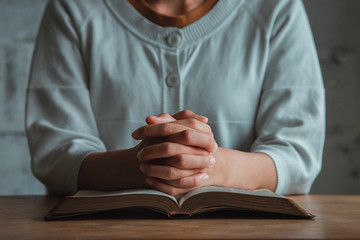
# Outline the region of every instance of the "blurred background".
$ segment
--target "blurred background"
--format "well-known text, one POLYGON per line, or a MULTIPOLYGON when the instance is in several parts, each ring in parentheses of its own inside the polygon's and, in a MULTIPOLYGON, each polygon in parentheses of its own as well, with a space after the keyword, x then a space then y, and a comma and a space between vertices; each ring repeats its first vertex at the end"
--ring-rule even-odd
MULTIPOLYGON (((360 13, 360 0, 304 0, 315 39, 322 68, 325 86, 327 90, 327 132, 322 171, 313 186, 311 193, 346 194, 360 194, 360 13)), ((45 194, 45 187, 33 177, 30 168, 30 159, 24 129, 24 111, 26 86, 34 43, 41 18, 47 0, 0 0, 0 195, 45 194)))

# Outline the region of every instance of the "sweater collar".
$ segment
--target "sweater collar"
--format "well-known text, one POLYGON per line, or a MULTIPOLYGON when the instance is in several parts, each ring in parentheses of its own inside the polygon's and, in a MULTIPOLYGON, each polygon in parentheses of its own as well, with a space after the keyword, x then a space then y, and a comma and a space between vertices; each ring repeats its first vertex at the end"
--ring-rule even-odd
POLYGON ((128 1, 120 0, 104 0, 109 9, 112 11, 121 24, 133 33, 145 40, 168 47, 167 38, 175 33, 180 35, 182 38, 182 43, 178 47, 196 42, 214 33, 221 25, 226 23, 226 20, 230 18, 230 16, 237 13, 236 9, 243 4, 244 0, 232 0, 220 1, 206 14, 201 18, 193 23, 182 28, 170 27, 164 27, 150 21, 138 12, 128 1))

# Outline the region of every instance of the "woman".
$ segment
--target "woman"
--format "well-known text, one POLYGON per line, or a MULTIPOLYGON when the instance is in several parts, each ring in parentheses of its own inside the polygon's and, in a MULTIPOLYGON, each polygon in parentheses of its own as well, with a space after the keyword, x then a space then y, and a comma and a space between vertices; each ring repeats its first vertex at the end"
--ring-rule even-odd
POLYGON ((73 194, 79 189, 115 190, 116 189, 149 187, 174 195, 178 195, 202 186, 211 185, 247 189, 265 188, 283 194, 307 193, 321 166, 325 122, 324 91, 320 69, 310 29, 301 0, 203 1, 199 0, 145 1, 94 0, 88 1, 53 0, 47 6, 38 35, 28 88, 26 126, 34 173, 47 187, 52 194, 73 194))

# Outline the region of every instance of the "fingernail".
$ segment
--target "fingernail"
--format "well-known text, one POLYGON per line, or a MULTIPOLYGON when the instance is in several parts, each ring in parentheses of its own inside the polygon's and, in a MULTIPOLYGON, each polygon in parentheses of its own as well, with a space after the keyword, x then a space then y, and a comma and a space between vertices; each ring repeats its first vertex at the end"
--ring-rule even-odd
POLYGON ((209 163, 210 168, 211 167, 215 165, 215 158, 212 156, 210 156, 209 163))
POLYGON ((140 162, 142 160, 143 154, 143 149, 141 149, 137 154, 137 158, 140 162))
POLYGON ((214 148, 211 150, 211 153, 215 153, 216 152, 218 148, 218 144, 215 142, 214 148))
POLYGON ((207 174, 203 174, 201 177, 201 181, 204 182, 207 180, 208 180, 209 176, 207 174))
POLYGON ((151 118, 158 118, 155 116, 147 116, 145 120, 146 120, 146 123, 148 119, 151 118))
POLYGON ((208 120, 208 118, 203 116, 196 115, 195 118, 201 121, 207 122, 208 120))

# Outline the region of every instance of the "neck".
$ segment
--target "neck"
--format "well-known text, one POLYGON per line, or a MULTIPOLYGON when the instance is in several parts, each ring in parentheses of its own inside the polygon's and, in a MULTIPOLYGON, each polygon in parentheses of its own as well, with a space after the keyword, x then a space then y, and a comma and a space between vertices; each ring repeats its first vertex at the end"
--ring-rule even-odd
POLYGON ((157 12, 164 15, 182 15, 190 12, 201 5, 204 1, 205 0, 147 0, 148 4, 157 12))

